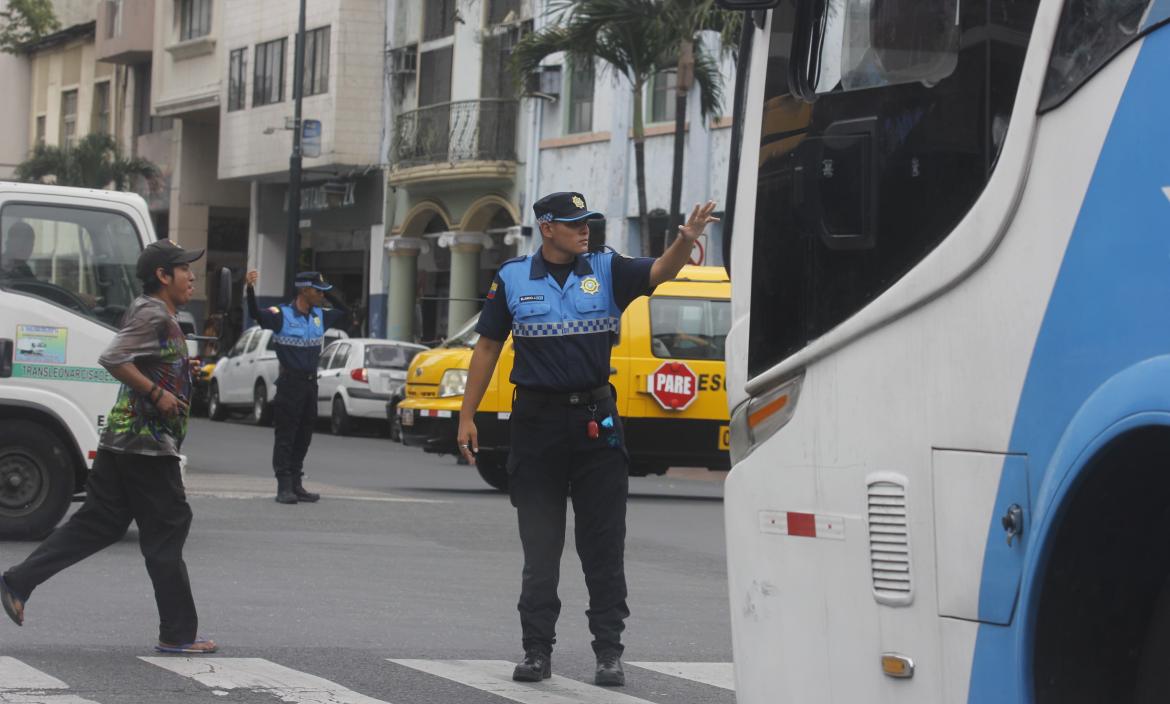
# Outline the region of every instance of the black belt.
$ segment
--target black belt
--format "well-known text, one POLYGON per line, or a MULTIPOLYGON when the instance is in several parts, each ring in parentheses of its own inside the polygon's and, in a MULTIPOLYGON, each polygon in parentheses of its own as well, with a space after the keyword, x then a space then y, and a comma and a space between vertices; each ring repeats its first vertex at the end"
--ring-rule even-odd
POLYGON ((520 387, 516 387, 516 397, 540 402, 574 406, 587 405, 602 400, 614 398, 610 385, 604 385, 588 391, 570 392, 548 392, 520 387))
POLYGON ((288 369, 282 367, 280 370, 280 376, 301 380, 316 381, 317 379, 317 375, 316 371, 310 372, 297 371, 288 369))

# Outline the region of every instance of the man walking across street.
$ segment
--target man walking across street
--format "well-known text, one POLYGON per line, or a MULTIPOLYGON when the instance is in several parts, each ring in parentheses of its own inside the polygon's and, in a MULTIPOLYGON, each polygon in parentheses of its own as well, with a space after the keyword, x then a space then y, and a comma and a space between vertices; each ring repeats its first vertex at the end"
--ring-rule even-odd
POLYGON ((313 427, 317 417, 317 368, 325 331, 348 320, 349 310, 335 297, 328 294, 332 288, 318 271, 299 272, 293 281, 298 293, 292 302, 263 309, 258 308, 254 289, 259 273, 253 269, 246 276, 246 294, 249 313, 261 326, 274 332, 273 340, 280 367, 273 408, 275 431, 273 466, 278 485, 276 501, 283 504, 318 501, 320 496, 305 489, 303 485, 303 463, 312 439, 313 427), (334 308, 325 310, 320 307, 327 298, 334 308))
POLYGON ((191 383, 186 341, 176 317, 177 309, 191 299, 195 277, 189 266, 203 255, 203 250, 187 252, 167 239, 148 245, 138 259, 137 272, 145 292, 132 303, 113 342, 98 360, 122 385, 100 439, 98 453, 88 478, 86 502, 66 523, 55 530, 24 562, 9 569, 0 580, 0 601, 11 620, 23 626, 25 605, 34 589, 60 571, 122 539, 132 520, 138 524, 140 545, 154 589, 160 621, 157 651, 200 655, 217 651, 215 642, 197 638, 197 614, 182 553, 192 519, 180 472, 180 449, 186 433, 191 383))
POLYGON ((589 592, 588 618, 596 657, 595 684, 606 686, 624 685, 621 636, 628 614, 624 568, 625 515, 628 486, 628 458, 609 376, 611 348, 620 329, 620 315, 635 298, 651 293, 658 284, 674 278, 689 258, 695 241, 714 218, 715 202, 695 207, 676 240, 660 258, 628 258, 609 251, 590 253, 588 220, 604 216, 588 209, 581 193, 564 192, 547 195, 533 205, 542 238, 541 248, 533 254, 504 262, 491 285, 476 331, 481 333, 471 359, 459 421, 458 444, 469 462, 479 447, 474 417, 509 332, 514 339, 515 357, 511 380, 516 387, 511 418, 511 451, 508 459, 509 489, 517 513, 524 560, 519 604, 524 658, 514 669, 513 680, 537 681, 551 677, 551 653, 561 604, 557 593, 566 522, 566 501, 572 500, 576 526, 575 540, 589 592))

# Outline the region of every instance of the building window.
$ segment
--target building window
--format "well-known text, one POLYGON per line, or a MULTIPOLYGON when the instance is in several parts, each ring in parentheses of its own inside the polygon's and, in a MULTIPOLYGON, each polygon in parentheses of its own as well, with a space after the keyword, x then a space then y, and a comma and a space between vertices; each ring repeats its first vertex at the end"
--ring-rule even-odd
POLYGON ((589 57, 576 60, 570 58, 570 65, 568 99, 568 133, 588 132, 592 130, 592 123, 594 92, 594 81, 595 75, 593 61, 589 57))
POLYGON ((423 32, 423 40, 428 41, 452 35, 454 31, 455 18, 457 13, 455 0, 428 0, 425 10, 423 32))
POLYGON ((488 25, 495 25, 503 23, 507 20, 514 21, 519 19, 520 4, 519 0, 489 0, 488 25))
POLYGON ((180 40, 184 41, 198 38, 210 34, 211 28, 211 18, 212 0, 177 0, 180 35, 180 40))
POLYGON ((35 141, 34 146, 42 146, 45 144, 46 134, 46 115, 40 115, 36 117, 35 128, 35 141))
POLYGON ((76 140, 76 136, 78 101, 78 90, 63 91, 61 99, 61 123, 59 145, 65 148, 71 148, 76 140))
POLYGON ((670 122, 675 120, 676 112, 676 86, 677 72, 673 68, 656 74, 652 79, 651 122, 670 122))
POLYGON ((287 46, 287 38, 282 38, 257 45, 255 49, 255 62, 253 80, 253 107, 277 103, 283 101, 283 92, 285 57, 287 46))
POLYGON ((110 134, 110 81, 95 83, 92 107, 91 132, 106 134, 110 134))
POLYGON ((247 48, 241 48, 230 51, 229 62, 228 103, 227 108, 228 112, 244 109, 246 100, 246 62, 247 48))
POLYGON ((420 58, 418 96, 418 103, 419 107, 449 102, 451 98, 453 59, 453 46, 422 53, 420 58))
POLYGON ((171 129, 174 118, 153 116, 151 107, 152 101, 152 94, 151 63, 137 65, 134 69, 135 125, 135 135, 138 136, 160 132, 171 129))
POLYGON ((122 36, 122 22, 123 0, 106 0, 107 38, 115 38, 122 36))
POLYGON ((314 95, 328 92, 329 78, 330 27, 324 27, 306 32, 305 37, 302 95, 314 95))

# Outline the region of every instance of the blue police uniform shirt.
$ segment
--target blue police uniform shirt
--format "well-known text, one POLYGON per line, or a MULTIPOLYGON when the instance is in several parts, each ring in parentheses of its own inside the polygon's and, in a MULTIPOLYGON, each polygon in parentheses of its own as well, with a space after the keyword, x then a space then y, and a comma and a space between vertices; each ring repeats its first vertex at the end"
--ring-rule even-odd
POLYGON ((515 349, 515 359, 510 379, 515 386, 553 392, 585 391, 609 384, 610 352, 619 331, 621 314, 636 297, 653 293, 649 281, 654 258, 631 258, 622 256, 608 249, 604 251, 579 255, 563 286, 556 282, 540 252, 506 261, 500 268, 489 290, 476 330, 481 336, 503 342, 511 332, 515 349))
POLYGON ((326 330, 344 321, 347 311, 335 309, 312 308, 308 314, 302 314, 292 302, 252 312, 261 327, 274 331, 273 344, 281 368, 300 373, 310 373, 316 371, 326 330))

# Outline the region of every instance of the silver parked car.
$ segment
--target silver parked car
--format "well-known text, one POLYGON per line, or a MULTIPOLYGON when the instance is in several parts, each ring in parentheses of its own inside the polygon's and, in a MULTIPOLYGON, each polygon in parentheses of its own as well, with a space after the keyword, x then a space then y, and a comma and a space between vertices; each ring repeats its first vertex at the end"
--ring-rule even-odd
MULTIPOLYGON (((223 420, 233 410, 250 410, 252 420, 259 425, 269 425, 272 418, 272 402, 275 397, 279 367, 272 339, 272 331, 254 326, 243 333, 233 348, 219 359, 211 375, 208 399, 208 417, 212 420, 223 420)), ((345 338, 347 334, 341 330, 331 329, 325 332, 325 346, 334 340, 345 338)))
POLYGON ((355 419, 377 419, 381 425, 387 417, 387 405, 394 397, 401 398, 408 368, 415 355, 429 348, 418 344, 374 338, 352 338, 333 342, 325 349, 320 359, 318 373, 318 412, 321 417, 329 416, 332 433, 343 436, 352 431, 355 419))

